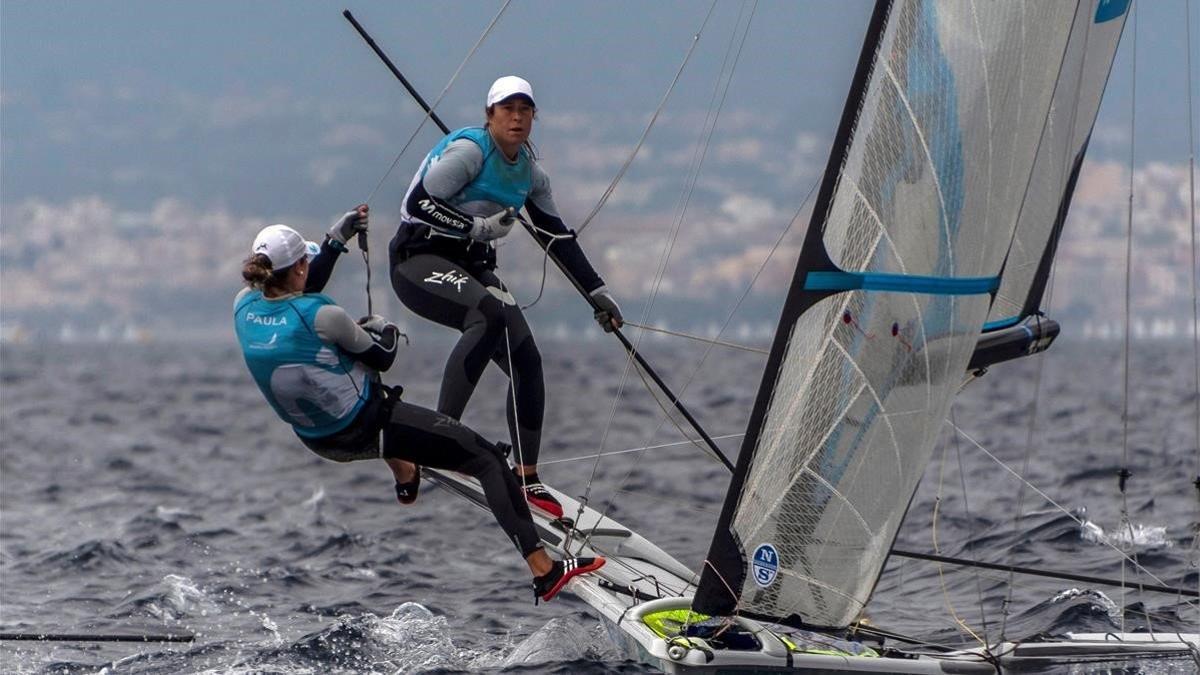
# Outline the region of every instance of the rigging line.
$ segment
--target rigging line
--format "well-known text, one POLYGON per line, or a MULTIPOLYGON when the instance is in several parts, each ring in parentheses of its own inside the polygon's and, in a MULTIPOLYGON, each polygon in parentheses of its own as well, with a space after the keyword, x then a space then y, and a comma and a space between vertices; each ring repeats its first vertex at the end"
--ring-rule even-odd
MULTIPOLYGON (((651 285, 651 291, 642 312, 642 324, 647 322, 662 285, 674 247, 686 216, 687 209, 701 170, 706 153, 719 118, 720 110, 724 103, 724 95, 718 100, 718 92, 721 88, 721 82, 724 77, 726 93, 732 78, 732 69, 726 77, 726 68, 745 6, 744 2, 734 27, 721 69, 715 82, 709 105, 693 155, 689 170, 675 208, 677 213, 668 232, 651 285)), ((644 335, 640 334, 634 344, 640 347, 644 335)), ((705 20, 707 22, 716 5, 715 0, 705 20)), ((749 22, 744 30, 749 31, 749 22)))
MULTIPOLYGON (((964 511, 967 517, 967 550, 969 559, 976 561, 974 541, 975 541, 974 521, 969 506, 969 495, 965 478, 966 473, 963 466, 961 448, 957 434, 952 434, 957 461, 964 506, 964 511)), ((976 567, 975 574, 976 588, 982 629, 984 633, 984 650, 988 651, 988 623, 986 614, 980 575, 976 567)), ((955 422, 953 402, 950 411, 951 421, 955 422)))
MULTIPOLYGON (((1133 25, 1133 36, 1131 64, 1130 133, 1129 158, 1129 179, 1127 217, 1127 236, 1125 261, 1124 298, 1123 385, 1122 418, 1122 462, 1120 472, 1121 516, 1123 523, 1130 526, 1128 513, 1126 493, 1126 480, 1129 476, 1128 449, 1129 414, 1129 376, 1130 364, 1129 359, 1131 320, 1132 227, 1134 195, 1134 179, 1136 111, 1137 39, 1138 35, 1137 2, 1131 10, 1133 25)), ((1125 615, 1122 611, 1120 626, 1121 632, 1126 631, 1125 615)), ((1122 605, 1124 605, 1125 588, 1122 586, 1122 605)), ((1125 574, 1125 565, 1122 561, 1122 580, 1125 574)), ((1130 545, 1133 545, 1132 529, 1130 529, 1130 545)))
MULTIPOLYGON (((642 322, 645 323, 661 284, 669 257, 683 220, 683 215, 686 210, 685 205, 681 210, 680 216, 675 222, 664 245, 650 295, 642 313, 642 322)), ((640 346, 644 333, 640 333, 628 355, 621 377, 619 386, 610 409, 610 413, 600 440, 599 451, 603 452, 615 415, 618 404, 624 392, 630 368, 634 364, 633 355, 640 346)), ((590 492, 599 464, 599 457, 592 467, 584 497, 580 502, 580 513, 590 498, 590 492)), ((716 7, 716 0, 713 0, 697 35, 702 33, 716 7)), ((681 400, 681 395, 675 395, 675 401, 681 400)), ((733 35, 736 36, 736 24, 733 35)))
POLYGON ((708 508, 701 506, 689 506, 681 505, 678 499, 673 497, 661 497, 644 490, 639 490, 623 488, 619 488, 616 492, 620 494, 624 494, 634 498, 647 500, 667 504, 670 508, 672 513, 687 512, 708 514, 714 517, 719 515, 720 509, 708 508))
POLYGON ((551 247, 561 239, 576 239, 576 234, 561 234, 550 232, 534 224, 531 218, 525 218, 526 213, 523 206, 522 211, 516 216, 531 233, 535 232, 544 236, 548 240, 543 250, 543 259, 540 284, 538 292, 533 300, 528 304, 521 306, 521 310, 528 310, 537 304, 543 296, 547 277, 548 265, 551 255, 551 247))
MULTIPOLYGON (((1027 486, 1041 497, 1048 503, 1082 528, 1084 522, 1036 486, 1030 482, 989 451, 978 441, 964 430, 954 425, 947 420, 951 427, 995 463, 1027 486)), ((1133 563, 1150 578, 1160 585, 1167 586, 1168 584, 1159 578, 1150 571, 1139 565, 1120 549, 1105 540, 1100 543, 1119 553, 1123 559, 1133 563)))
MULTIPOLYGON (((1196 221, 1194 116, 1193 112, 1191 19, 1190 4, 1185 1, 1184 6, 1185 13, 1188 115, 1189 165, 1189 206, 1191 249, 1191 278, 1193 321, 1192 325, 1194 360, 1196 443, 1196 464, 1194 476, 1197 497, 1200 498, 1200 301, 1198 301, 1198 275, 1196 221)), ((1193 530, 1192 555, 1192 565, 1195 569, 1200 563, 1200 500, 1197 498, 1193 530)))
MULTIPOLYGON (((731 308, 717 334, 718 339, 729 326, 741 305, 749 295, 768 264, 786 237, 807 207, 820 181, 819 176, 811 185, 800 205, 767 254, 745 289, 731 308)), ((702 368, 712 350, 711 343, 702 355, 699 361, 688 377, 681 391, 680 396, 688 389, 702 368)), ((622 487, 632 474, 632 467, 618 486, 622 487)), ((659 424, 651 434, 651 439, 661 429, 664 422, 660 420, 659 424)), ((679 426, 672 417, 672 423, 679 426)))
MULTIPOLYGON (((902 634, 859 623, 854 623, 849 628, 850 634, 860 633, 888 639, 930 649, 930 652, 923 652, 916 649, 903 649, 904 653, 915 654, 927 653, 932 654, 943 654, 949 652, 959 651, 962 646, 958 644, 952 645, 932 642, 912 636, 902 634)), ((981 659, 986 657, 979 655, 981 659)))
MULTIPOLYGON (((1044 368, 1035 368, 1033 392, 1030 405, 1029 422, 1026 432, 1025 449, 1022 462, 1021 475, 1028 475, 1031 461, 1036 433, 1037 418, 1044 368)), ((1015 574, 1010 572, 1007 584, 1007 592, 1002 607, 1002 614, 999 640, 1003 642, 1006 638, 1007 621, 1009 616, 1008 609, 1011 605, 1015 588, 1015 574)), ((1024 482, 1019 485, 1016 513, 1013 520, 1013 533, 1019 533, 1020 523, 1024 516, 1024 505, 1026 486, 1024 482)), ((1048 309, 1052 305, 1054 284, 1057 268, 1056 264, 1052 262, 1045 305, 1048 309)), ((1043 356, 1037 356, 1039 361, 1045 360, 1043 356)), ((1040 324, 1041 316, 1035 320, 1040 324)))
MULTIPOLYGON (((507 317, 505 323, 505 341, 508 364, 509 386, 509 397, 508 401, 512 407, 512 440, 515 445, 514 451, 516 464, 523 470, 527 465, 524 456, 520 433, 520 427, 516 396, 516 372, 513 359, 507 317)), ((526 495, 527 483, 525 474, 518 470, 522 491, 522 496, 526 495)))
POLYGON ((644 143, 650 131, 653 127, 671 95, 692 55, 706 24, 716 6, 715 0, 699 30, 693 37, 690 45, 676 73, 632 151, 598 201, 576 230, 578 234, 582 233, 605 204, 631 165, 644 143))
POLYGON ((713 339, 703 337, 696 335, 654 326, 626 321, 624 324, 645 330, 684 338, 717 346, 721 346, 765 355, 769 355, 769 350, 713 339))
MULTIPOLYGON (((929 528, 935 554, 941 554, 942 550, 937 547, 937 517, 942 511, 942 486, 946 477, 946 443, 942 443, 942 460, 937 462, 937 493, 934 497, 934 512, 931 517, 929 528)), ((942 590, 942 602, 957 626, 969 635, 987 650, 989 644, 968 626, 966 621, 959 620, 959 614, 954 611, 954 603, 950 601, 950 593, 946 586, 946 575, 942 570, 942 565, 937 565, 937 584, 942 590)))
MULTIPOLYGON (((937 569, 939 584, 942 590, 943 602, 955 625, 976 640, 986 652, 988 646, 985 638, 980 636, 962 619, 958 615, 950 598, 945 578, 943 566, 938 564, 937 569)), ((931 536, 933 548, 937 555, 941 553, 937 536, 937 530, 938 526, 946 466, 946 453, 948 444, 943 442, 941 459, 939 463, 939 470, 938 487, 934 502, 931 524, 931 536)))
MULTIPOLYGON (((745 27, 742 32, 742 39, 738 44, 737 53, 733 55, 733 61, 725 81, 725 88, 721 90, 720 101, 716 103, 716 90, 720 89, 720 77, 714 86, 713 99, 716 104, 715 112, 712 112, 712 124, 709 128, 708 134, 701 148, 697 148, 695 171, 691 178, 691 185, 685 193, 679 215, 679 219, 674 227, 670 243, 667 248, 661 270, 665 273, 667 260, 679 231, 679 227, 683 225, 683 221, 691 198, 691 192, 695 190, 695 184, 700 175, 700 170, 703 164, 704 158, 707 154, 709 141, 712 141, 712 136, 720 117, 721 109, 725 107, 725 101, 733 79, 733 73, 736 69, 744 48, 746 39, 750 34, 750 26, 754 18, 759 3, 755 0, 754 5, 751 5, 749 17, 746 17, 745 27)), ((718 340, 728 326, 736 313, 739 306, 749 293, 751 289, 769 260, 797 219, 793 219, 787 226, 768 254, 766 259, 751 281, 749 286, 735 304, 716 334, 718 340)), ((623 489, 626 484, 640 465, 644 454, 638 454, 623 477, 617 485, 617 490, 610 496, 605 504, 604 515, 611 511, 619 490, 623 489)), ((695 369, 692 369, 691 373, 679 391, 679 396, 683 396, 691 386, 713 349, 713 345, 708 345, 695 369)), ((684 431, 668 411, 666 418, 660 420, 648 437, 653 438, 662 428, 668 419, 680 432, 684 431)), ((650 307, 653 305, 655 296, 658 291, 661 280, 661 275, 659 281, 655 286, 654 291, 647 302, 646 310, 642 315, 648 315, 650 307)), ((733 47, 733 42, 737 37, 737 22, 731 37, 730 47, 726 50, 726 63, 733 47)), ((722 61, 721 72, 725 72, 725 65, 722 61)), ((738 24, 742 19, 742 14, 738 13, 738 24)), ((638 340, 642 340, 643 334, 638 335, 638 340)), ((644 379, 641 372, 637 373, 644 379)), ((712 110, 712 103, 710 103, 710 110, 712 110)), ((811 188, 808 195, 811 196, 811 188)), ((809 199, 805 198, 805 204, 809 199)), ((803 210, 803 205, 799 208, 803 210)), ((745 6, 743 3, 743 11, 745 6)))
MULTIPOLYGON (((688 201, 681 195, 680 199, 681 205, 676 205, 680 215, 673 221, 671 229, 664 244, 659 260, 659 267, 656 269, 649 296, 642 310, 642 323, 646 323, 655 300, 662 286, 662 280, 666 274, 667 264, 671 258, 671 253, 679 236, 679 229, 682 227, 688 201)), ((626 361, 617 391, 613 399, 613 404, 604 431, 600 438, 600 451, 604 450, 604 445, 607 440, 617 410, 617 406, 625 391, 626 378, 628 378, 630 365, 634 365, 634 368, 644 385, 648 387, 645 377, 629 357, 626 361)), ((712 129, 708 128, 709 119, 713 119, 713 102, 709 101, 708 115, 702 127, 701 141, 705 148, 716 126, 714 119, 712 129), (708 135, 704 137, 703 129, 708 129, 708 135)), ((600 459, 596 457, 596 461, 592 468, 592 472, 588 479, 588 488, 580 505, 582 514, 582 507, 588 502, 593 481, 600 465, 600 459)), ((700 166, 702 162, 701 150, 697 148, 694 158, 695 165, 694 177, 690 178, 691 189, 695 189, 695 179, 700 173, 700 166), (701 160, 695 160, 695 156, 700 156, 701 160)), ((708 13, 704 14, 704 20, 696 35, 701 35, 716 9, 716 0, 713 0, 713 4, 709 6, 708 13)), ((716 89, 720 89, 720 74, 724 74, 726 65, 722 61, 721 72, 716 80, 713 95, 714 101, 716 96, 716 89)), ((641 347, 644 333, 639 333, 634 342, 634 351, 641 347)), ((737 38, 737 24, 734 24, 734 29, 731 35, 731 47, 733 38, 737 38)), ((671 419, 672 424, 679 426, 675 419, 667 412, 667 417, 671 419)), ((650 392, 657 404, 662 405, 657 396, 650 392)), ((688 181, 685 181, 684 190, 686 194, 689 190, 688 181)), ((673 396, 677 401, 683 398, 681 393, 673 396)), ((609 507, 605 506, 604 513, 608 512, 609 507)), ((746 24, 746 31, 749 31, 749 24, 746 24)), ((726 62, 728 59, 728 50, 726 50, 726 62)), ((634 465, 630 470, 638 465, 636 461, 634 465)), ((729 77, 732 79, 732 70, 729 77)), ((728 87, 728 82, 726 82, 726 90, 728 87)), ((684 431, 684 437, 688 437, 684 431)), ((625 474, 627 480, 629 474, 625 474)), ((658 428, 661 429, 661 422, 658 428)), ((738 19, 740 23, 740 13, 738 19)))
MULTIPOLYGON (((1021 475, 1027 475, 1034 450, 1034 441, 1044 368, 1037 368, 1034 377, 1034 388, 1026 436, 1021 475)), ((1009 608, 1013 597, 1015 577, 1010 573, 1001 617, 1000 641, 1005 640, 1009 608)), ((1053 292, 1057 266, 1056 256, 1051 259, 1051 264, 1044 305, 1048 309, 1052 306, 1053 292)), ((1014 534, 1019 530, 1020 522, 1024 515, 1025 484, 1019 486, 1016 514, 1013 521, 1014 534)), ((1078 113, 1071 116, 1065 139, 1066 148, 1075 137, 1078 113)), ((1074 101, 1079 99, 1085 72, 1081 69, 1075 78, 1074 87, 1074 101)), ((1042 137, 1037 145, 1039 152, 1047 130, 1054 131, 1049 114, 1043 124, 1042 137)), ((1064 162, 1060 171, 1058 185, 1065 185, 1070 167, 1064 162)), ((1082 53, 1086 55, 1091 36, 1090 28, 1084 31, 1082 53)), ((1060 78, 1063 64, 1066 60, 1070 45, 1070 33, 1059 65, 1060 78)), ((1022 200, 1021 211, 1023 211, 1033 177, 1032 171, 1027 181, 1025 195, 1022 200)), ((1017 240, 1017 232, 1015 227, 1009 246, 1009 251, 1017 240)), ((1080 16, 1078 11, 1071 26, 1072 33, 1080 16)), ((1056 82, 1055 89, 1056 94, 1060 82, 1056 82)), ((1036 320, 1040 325, 1041 319, 1040 315, 1036 320)))
MULTIPOLYGON (((960 558, 916 552, 893 548, 890 555, 916 560, 970 567, 990 571, 1013 572, 1024 575, 1110 586, 1120 586, 1120 580, 1088 575, 1068 573, 1056 570, 1046 570, 1029 567, 967 560, 960 558)), ((1177 586, 1147 586, 1144 590, 1173 594, 1200 595, 1199 593, 1183 589, 1177 586)), ((1165 621, 1169 620, 1168 615, 1156 613, 1152 615, 1165 621)), ((1196 600, 1188 600, 1185 604, 1194 605, 1196 600)), ((1171 631, 1162 631, 1159 635, 1168 635, 1171 631)), ((984 575, 991 580, 999 577, 984 575)))
MULTIPOLYGON (((471 48, 432 105, 428 106, 420 122, 367 198, 364 203, 370 203, 387 178, 397 165, 401 158, 407 151, 427 122, 434 114, 439 104, 451 88, 465 67, 494 28, 510 4, 512 0, 505 0, 500 9, 471 48)), ((342 12, 352 23, 376 53, 390 66, 390 63, 379 49, 348 11, 342 12)), ((407 81, 401 78, 404 82, 407 88, 407 81)), ((410 93, 414 93, 410 87, 410 93)))
MULTIPOLYGON (((611 451, 595 454, 590 454, 581 456, 549 460, 539 462, 540 466, 592 459, 599 457, 605 457, 628 453, 694 444, 693 440, 689 439, 684 441, 680 441, 620 450, 611 451)), ((744 432, 711 437, 715 440, 721 440, 744 436, 744 432)))

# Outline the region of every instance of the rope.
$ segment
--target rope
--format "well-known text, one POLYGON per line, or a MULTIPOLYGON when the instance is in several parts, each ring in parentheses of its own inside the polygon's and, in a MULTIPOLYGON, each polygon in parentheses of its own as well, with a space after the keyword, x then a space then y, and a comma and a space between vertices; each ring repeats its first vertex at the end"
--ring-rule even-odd
MULTIPOLYGON (((977 562, 974 552, 974 543, 975 539, 974 522, 969 506, 969 492, 967 488, 962 460, 962 455, 958 435, 953 435, 954 447, 957 461, 965 513, 967 517, 967 550, 969 554, 969 559, 973 562, 977 562)), ((988 625, 985 608, 982 588, 981 575, 977 567, 974 572, 982 629, 984 633, 983 644, 984 651, 988 651, 987 629, 988 625)), ((955 422, 953 403, 950 411, 951 421, 955 422)))
MULTIPOLYGON (((942 592, 944 605, 955 624, 979 643, 982 649, 986 652, 988 647, 986 638, 980 636, 962 619, 958 615, 951 600, 944 573, 944 566, 939 562, 937 566, 938 579, 942 592)), ((943 443, 941 460, 939 464, 939 472, 938 487, 932 512, 931 531, 932 545, 936 554, 941 555, 937 534, 946 465, 946 454, 947 444, 943 443)))
MULTIPOLYGON (((641 334, 634 343, 634 349, 630 350, 627 354, 616 394, 613 399, 599 445, 599 451, 602 452, 612 426, 618 404, 624 392, 631 367, 635 367, 633 353, 640 346, 641 334)), ((658 272, 651 290, 650 298, 643 311, 643 321, 648 313, 661 283, 662 274, 673 242, 678 233, 678 228, 682 221, 682 215, 668 236, 668 241, 664 248, 658 272)), ((589 503, 591 490, 599 464, 599 457, 591 469, 585 492, 579 503, 579 513, 589 503)), ((705 16, 700 28, 696 34, 697 38, 702 34, 716 6, 716 0, 714 0, 705 16)), ((695 43, 689 49, 694 48, 695 43)))
MULTIPOLYGON (((1034 376, 1034 388, 1025 442, 1025 449, 1022 466, 1021 475, 1028 475, 1031 459, 1033 454, 1037 419, 1044 368, 1036 368, 1034 376)), ((1014 588, 1015 576, 1010 573, 1007 585, 1007 592, 1002 607, 1002 617, 999 641, 1005 640, 1009 608, 1011 604, 1014 588)), ((1048 310, 1052 305, 1057 263, 1056 259, 1051 261, 1051 269, 1047 284, 1046 299, 1043 306, 1048 310)), ((1018 531, 1024 515, 1025 484, 1019 487, 1016 514, 1013 521, 1014 532, 1018 531)), ((1068 142, 1075 138, 1078 116, 1071 116, 1066 138, 1068 142)), ((1084 72, 1080 70, 1074 82, 1074 99, 1078 100, 1082 86, 1084 72)), ((1067 163, 1063 163, 1059 174, 1059 185, 1065 185, 1070 167, 1067 163)), ((1087 54, 1091 33, 1090 24, 1083 34, 1083 41, 1082 53, 1087 54)), ((1043 137, 1054 130, 1050 124, 1052 119, 1048 118, 1043 133, 1043 137)), ((1078 13, 1072 24, 1072 32, 1075 27, 1074 21, 1078 21, 1080 17, 1078 13)), ((1016 240, 1015 229, 1012 241, 1016 240)), ((1065 59, 1067 46, 1062 57, 1065 59)), ((1041 150, 1041 140, 1037 149, 1041 150)), ((1029 181, 1034 178, 1031 172, 1029 181)))
POLYGON ((582 233, 605 204, 631 165, 644 143, 650 131, 654 125, 678 82, 698 43, 704 27, 716 6, 714 1, 699 31, 693 36, 692 41, 676 73, 632 151, 619 170, 596 204, 577 229, 577 233, 582 233))
MULTIPOLYGON (((559 459, 542 461, 539 465, 547 465, 592 459, 599 457, 605 457, 657 449, 693 444, 694 440, 687 440, 633 448, 559 459)), ((720 440, 744 436, 745 432, 732 434, 713 437, 713 440, 720 440)))
POLYGON ((506 0, 502 6, 464 58, 441 92, 423 116, 420 122, 367 198, 365 202, 369 204, 375 195, 395 168, 401 158, 407 151, 419 133, 434 113, 442 100, 456 81, 466 65, 475 54, 484 41, 492 31, 511 2, 511 0, 506 0))
MULTIPOLYGON (((528 466, 524 460, 523 449, 520 436, 519 412, 517 406, 515 380, 517 376, 513 360, 507 317, 505 323, 505 341, 508 365, 509 387, 509 399, 512 405, 513 415, 512 423, 514 448, 514 459, 519 467, 528 466)), ((524 492, 527 486, 524 473, 517 471, 521 481, 522 492, 524 492)))
MULTIPOLYGON (((1081 527, 1084 525, 1083 521, 1053 499, 1043 491, 1031 483, 1020 474, 994 455, 968 433, 948 420, 945 422, 999 466, 1036 493, 1049 504, 1066 516, 1081 527)), ((1122 550, 1107 541, 1100 542, 1116 552, 1125 560, 1131 563, 1139 570, 1157 583, 1164 586, 1169 585, 1139 564, 1122 550)))
POLYGON ((1200 566, 1200 301, 1198 301, 1197 258, 1195 171, 1195 149, 1192 78, 1190 5, 1185 4, 1186 49, 1188 105, 1189 171, 1189 201, 1191 252, 1191 282, 1193 315, 1192 332, 1194 355, 1194 362, 1196 442, 1196 466, 1194 474, 1194 485, 1198 497, 1194 519, 1191 561, 1193 570, 1200 566))
POLYGON ((369 260, 368 248, 362 248, 361 253, 364 263, 366 271, 366 278, 365 289, 367 301, 367 315, 374 315, 371 290, 371 268, 369 260))
POLYGON ((769 350, 737 344, 716 339, 711 339, 687 333, 671 330, 664 328, 627 321, 624 324, 644 330, 680 337, 716 346, 721 346, 744 351, 765 355, 769 355, 769 350))
POLYGON ((538 292, 533 301, 521 307, 522 310, 528 310, 538 303, 543 296, 550 257, 550 250, 552 246, 560 240, 577 238, 575 234, 560 234, 552 233, 534 224, 531 219, 526 218, 522 215, 518 214, 518 219, 533 231, 537 233, 545 236, 550 240, 543 249, 543 256, 541 278, 538 292))
MULTIPOLYGON (((1032 399, 1025 441, 1025 450, 1022 461, 1021 476, 1028 475, 1033 451, 1042 382, 1045 367, 1035 368, 1032 399)), ((1002 615, 999 642, 1005 641, 1008 616, 1008 610, 1011 604, 1015 587, 1015 574, 1011 571, 1008 578, 1006 596, 1002 604, 1002 615)), ((1018 491, 1016 514, 1013 520, 1013 533, 1019 532, 1021 522, 1024 517, 1024 505, 1026 484, 1023 480, 1018 491)), ((1052 263, 1047 289, 1045 307, 1052 307, 1057 266, 1052 263)), ((1043 358, 1038 356, 1039 362, 1043 358)))
MULTIPOLYGON (((1127 217, 1127 240, 1125 266, 1124 300, 1123 385, 1122 418, 1122 462, 1119 474, 1119 488, 1121 500, 1121 524, 1130 529, 1130 546, 1133 539, 1132 525, 1129 518, 1126 482, 1130 475, 1128 467, 1129 395, 1129 356, 1131 328, 1131 307, 1132 231, 1134 192, 1134 169, 1136 140, 1135 129, 1136 123, 1137 27, 1137 4, 1132 8, 1133 36, 1131 67, 1130 130, 1129 163, 1129 179, 1127 217)), ((1125 632, 1125 617, 1122 611, 1120 630, 1125 632)), ((1125 588, 1122 584, 1121 597, 1123 607, 1125 604, 1125 588)), ((1125 577, 1125 565, 1122 561, 1122 582, 1125 577)))

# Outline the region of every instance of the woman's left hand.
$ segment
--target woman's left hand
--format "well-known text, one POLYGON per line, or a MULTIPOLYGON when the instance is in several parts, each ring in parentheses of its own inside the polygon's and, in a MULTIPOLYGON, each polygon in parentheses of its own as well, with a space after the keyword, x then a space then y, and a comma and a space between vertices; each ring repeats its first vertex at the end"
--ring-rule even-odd
POLYGON ((594 313, 594 317, 607 333, 623 327, 623 318, 618 305, 604 285, 590 293, 598 310, 594 313))
POLYGON ((361 204, 352 211, 346 212, 331 227, 329 231, 330 238, 345 246, 356 234, 368 231, 369 215, 369 207, 365 204, 361 204))

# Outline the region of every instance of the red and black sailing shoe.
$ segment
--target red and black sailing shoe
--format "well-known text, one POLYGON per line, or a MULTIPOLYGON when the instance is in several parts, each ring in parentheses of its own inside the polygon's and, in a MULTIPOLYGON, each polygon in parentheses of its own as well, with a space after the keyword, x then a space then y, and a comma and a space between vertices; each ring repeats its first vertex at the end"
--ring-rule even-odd
POLYGON ((562 519, 564 514, 562 505, 546 488, 537 478, 536 474, 523 476, 517 475, 517 480, 521 482, 526 499, 529 505, 549 515, 555 519, 562 519))
POLYGON ((539 600, 548 602, 553 599, 569 580, 576 576, 597 570, 605 564, 605 557, 593 557, 568 558, 563 560, 554 561, 551 571, 544 575, 535 578, 533 583, 535 594, 535 606, 539 600))

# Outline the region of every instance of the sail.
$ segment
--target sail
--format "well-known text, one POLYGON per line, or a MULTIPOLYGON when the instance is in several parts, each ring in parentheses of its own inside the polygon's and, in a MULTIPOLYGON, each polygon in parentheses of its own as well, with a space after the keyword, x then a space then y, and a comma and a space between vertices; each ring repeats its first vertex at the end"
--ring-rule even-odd
POLYGON ((1002 328, 1016 323, 1039 310, 1059 238, 1096 118, 1127 15, 1127 2, 1080 2, 1052 102, 1050 114, 1043 131, 1037 159, 1002 278, 985 330, 1002 328))
POLYGON ((937 2, 930 0, 896 0, 877 4, 743 444, 693 604, 696 611, 712 615, 744 615, 817 627, 843 627, 855 619, 868 599, 929 457, 991 306, 1034 167, 1079 6, 1065 2, 937 2))

